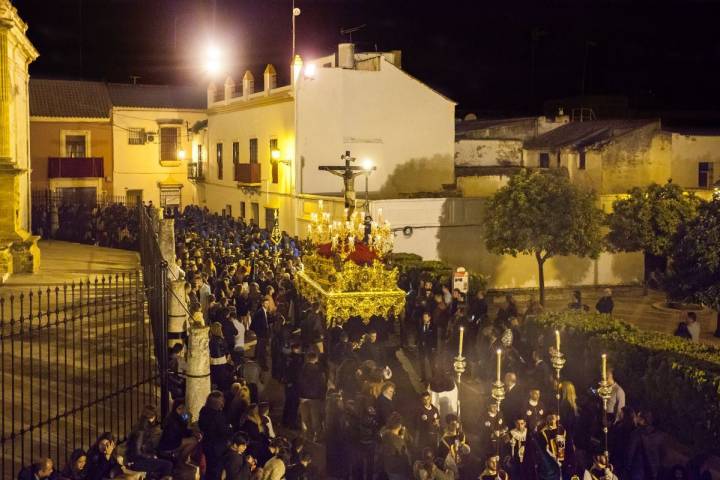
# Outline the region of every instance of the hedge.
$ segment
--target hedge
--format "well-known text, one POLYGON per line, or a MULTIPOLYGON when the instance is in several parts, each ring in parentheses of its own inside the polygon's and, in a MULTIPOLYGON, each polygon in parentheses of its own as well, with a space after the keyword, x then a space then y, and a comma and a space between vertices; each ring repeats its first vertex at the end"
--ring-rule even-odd
MULTIPOLYGON (((415 287, 420 278, 431 281, 436 281, 442 284, 450 285, 452 274, 456 268, 442 261, 434 260, 423 260, 420 255, 409 253, 393 253, 390 258, 391 265, 397 266, 401 274, 407 275, 415 287)), ((487 284, 487 277, 469 270, 470 278, 469 284, 470 292, 474 292, 481 288, 486 288, 487 284)))
POLYGON ((561 349, 568 360, 561 374, 575 383, 578 391, 586 391, 590 387, 596 387, 601 375, 601 353, 607 353, 609 365, 613 366, 617 381, 626 391, 628 404, 648 408, 653 412, 659 427, 670 433, 681 442, 698 450, 720 452, 720 349, 661 333, 644 331, 622 321, 598 314, 564 312, 545 314, 528 319, 524 327, 529 338, 545 339, 546 345, 554 341, 554 330, 560 329, 562 337, 561 349))

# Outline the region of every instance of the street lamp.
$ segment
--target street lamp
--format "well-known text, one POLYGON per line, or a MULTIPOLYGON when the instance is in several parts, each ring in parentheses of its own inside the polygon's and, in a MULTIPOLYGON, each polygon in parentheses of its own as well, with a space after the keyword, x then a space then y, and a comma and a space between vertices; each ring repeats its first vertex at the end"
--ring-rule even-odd
POLYGON ((221 73, 222 67, 223 69, 222 62, 223 53, 220 48, 213 44, 209 44, 206 48, 205 53, 204 66, 205 70, 208 74, 212 76, 216 76, 221 73))
POLYGON ((365 172, 365 209, 366 215, 369 215, 369 176, 372 171, 376 169, 371 159, 365 158, 362 162, 362 167, 365 172))
POLYGON ((180 149, 177 153, 177 158, 182 161, 185 160, 186 154, 185 150, 184 149, 180 149))

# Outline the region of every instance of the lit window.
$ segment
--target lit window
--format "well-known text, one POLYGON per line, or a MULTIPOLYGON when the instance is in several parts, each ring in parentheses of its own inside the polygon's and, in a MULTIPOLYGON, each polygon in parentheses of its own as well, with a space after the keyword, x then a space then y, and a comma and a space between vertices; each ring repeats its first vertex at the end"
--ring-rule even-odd
POLYGON ((65 137, 66 151, 66 156, 79 158, 86 157, 86 137, 83 135, 68 135, 65 137))
POLYGON ((218 180, 222 180, 223 178, 223 144, 221 143, 217 143, 216 148, 216 155, 218 174, 218 180))

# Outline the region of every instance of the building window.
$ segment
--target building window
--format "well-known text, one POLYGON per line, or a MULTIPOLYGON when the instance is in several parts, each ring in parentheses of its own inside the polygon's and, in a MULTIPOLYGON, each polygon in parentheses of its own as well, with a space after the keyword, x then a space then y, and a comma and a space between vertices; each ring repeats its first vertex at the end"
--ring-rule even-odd
POLYGON ((549 168, 549 153, 544 152, 539 154, 539 167, 542 168, 549 168))
POLYGON ((249 141, 249 154, 250 154, 249 158, 249 162, 252 163, 258 163, 258 143, 257 138, 251 138, 249 141))
POLYGON ((128 128, 128 144, 133 145, 141 145, 145 144, 145 130, 142 128, 128 128))
POLYGON ((702 188, 708 188, 712 186, 714 181, 713 168, 713 162, 700 162, 698 165, 698 186, 702 188))
POLYGON ((240 218, 244 219, 246 216, 246 203, 243 201, 241 201, 240 204, 240 218))
POLYGON ((232 142, 232 158, 234 170, 234 177, 235 181, 238 181, 239 175, 239 162, 240 164, 239 151, 240 149, 239 142, 232 142))
POLYGON ((81 158, 86 157, 86 137, 83 135, 66 135, 65 138, 66 152, 66 156, 69 157, 81 158))
POLYGON ((270 231, 274 228, 275 222, 275 215, 276 209, 272 208, 265 208, 265 228, 270 231))
POLYGON ((161 152, 160 161, 177 161, 178 145, 178 128, 174 127, 162 127, 160 130, 160 142, 161 152))
POLYGON ((254 224, 259 226, 259 205, 256 201, 251 203, 252 213, 252 218, 251 220, 254 224))
POLYGON ((217 169, 218 173, 218 180, 222 180, 223 178, 223 144, 221 143, 217 143, 216 148, 217 169))
POLYGON ((579 152, 578 167, 578 169, 582 170, 586 169, 586 155, 584 150, 583 150, 579 152))
POLYGON ((197 161, 198 163, 202 163, 203 161, 203 146, 202 144, 198 144, 197 147, 197 161))
POLYGON ((232 205, 228 204, 227 206, 226 204, 225 212, 227 216, 232 217, 232 205))
POLYGON ((279 184, 279 164, 278 159, 273 159, 273 152, 278 150, 278 139, 271 139, 269 143, 271 158, 271 175, 273 184, 279 184))

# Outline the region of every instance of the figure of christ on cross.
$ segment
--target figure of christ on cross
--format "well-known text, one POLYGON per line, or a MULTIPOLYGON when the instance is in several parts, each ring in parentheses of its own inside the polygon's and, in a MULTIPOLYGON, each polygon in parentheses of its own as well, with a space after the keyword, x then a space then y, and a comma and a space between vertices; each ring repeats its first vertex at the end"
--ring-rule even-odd
POLYGON ((333 166, 318 166, 319 170, 326 171, 343 179, 344 185, 344 201, 347 212, 347 219, 349 221, 354 211, 356 195, 355 196, 354 181, 356 177, 368 173, 362 167, 351 165, 356 159, 350 155, 350 151, 346 151, 340 158, 345 161, 345 165, 333 166))

